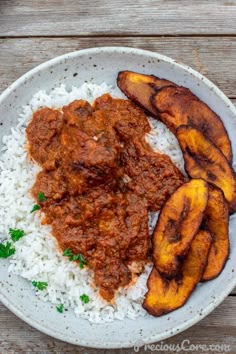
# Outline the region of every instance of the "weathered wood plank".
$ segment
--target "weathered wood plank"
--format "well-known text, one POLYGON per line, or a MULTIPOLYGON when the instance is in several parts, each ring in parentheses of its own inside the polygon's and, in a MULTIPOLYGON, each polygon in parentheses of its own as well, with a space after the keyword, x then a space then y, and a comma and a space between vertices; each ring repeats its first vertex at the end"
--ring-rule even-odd
POLYGON ((113 35, 171 35, 194 34, 236 34, 236 0, 205 0, 191 1, 181 0, 177 1, 173 0, 169 1, 163 0, 116 0, 112 1, 108 0, 94 0, 89 2, 86 0, 72 0, 68 1, 64 0, 1 0, 0 5, 0 33, 2 36, 63 35, 81 35, 79 36, 108 34, 113 35))
MULTIPOLYGON (((52 338, 39 332, 23 322, 14 315, 2 305, 0 305, 0 352, 3 353, 62 353, 76 353, 97 354, 101 353, 108 354, 129 354, 134 353, 133 349, 109 350, 104 350, 92 349, 70 345, 52 338)), ((163 342, 163 344, 180 345, 185 340, 189 340, 190 343, 185 342, 185 345, 228 345, 231 349, 232 354, 236 352, 236 315, 236 297, 229 296, 215 311, 193 327, 163 342)), ((202 353, 207 351, 198 350, 189 351, 181 351, 177 353, 202 353)), ((139 353, 151 353, 151 350, 147 349, 140 349, 139 353)), ((159 352, 169 354, 173 354, 174 350, 160 351, 159 352)), ((206 353, 226 352, 228 351, 210 350, 206 353)))
POLYGON ((190 66, 204 74, 217 85, 230 97, 236 97, 236 67, 235 63, 236 53, 236 38, 232 37, 212 38, 201 38, 197 37, 191 38, 186 37, 176 38, 169 38, 149 37, 145 38, 139 37, 112 38, 106 37, 98 38, 42 38, 4 39, 0 39, 0 91, 4 90, 8 85, 24 73, 40 63, 59 55, 72 51, 89 47, 108 46, 124 46, 137 47, 161 53, 171 57, 190 66))

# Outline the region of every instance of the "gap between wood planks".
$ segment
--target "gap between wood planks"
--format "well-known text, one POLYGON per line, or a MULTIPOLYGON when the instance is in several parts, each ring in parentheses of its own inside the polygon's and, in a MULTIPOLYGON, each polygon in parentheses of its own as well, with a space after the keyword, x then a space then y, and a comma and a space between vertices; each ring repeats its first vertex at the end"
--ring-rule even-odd
POLYGON ((135 34, 131 33, 119 34, 92 34, 88 35, 84 34, 80 35, 69 34, 55 35, 42 35, 44 34, 36 35, 11 35, 1 36, 0 34, 0 39, 14 39, 18 38, 21 39, 34 38, 38 39, 43 38, 59 38, 57 39, 64 38, 79 38, 77 39, 84 38, 131 38, 129 37, 138 38, 163 38, 161 39, 170 38, 186 38, 184 37, 191 38, 222 38, 226 37, 227 38, 231 37, 236 38, 236 33, 218 34, 200 34, 196 33, 192 34, 156 34, 135 34))

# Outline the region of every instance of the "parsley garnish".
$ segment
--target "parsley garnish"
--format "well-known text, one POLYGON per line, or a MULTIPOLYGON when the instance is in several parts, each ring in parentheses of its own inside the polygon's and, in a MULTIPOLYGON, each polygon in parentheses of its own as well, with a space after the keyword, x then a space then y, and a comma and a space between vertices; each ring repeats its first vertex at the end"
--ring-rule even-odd
POLYGON ((70 259, 73 255, 72 251, 70 249, 66 249, 63 253, 63 256, 65 256, 69 257, 69 260, 73 260, 71 259, 70 259))
POLYGON ((8 242, 5 244, 0 243, 0 258, 7 258, 14 254, 15 252, 15 248, 13 247, 12 246, 11 242, 8 242))
POLYGON ((37 198, 39 202, 43 202, 47 200, 47 199, 44 194, 44 192, 39 192, 37 196, 37 198))
POLYGON ((32 213, 40 209, 40 206, 37 204, 35 204, 30 212, 31 213, 32 213))
POLYGON ((80 299, 83 303, 87 304, 90 300, 88 295, 84 294, 83 293, 80 297, 80 299))
POLYGON ((15 229, 9 228, 9 235, 10 235, 12 240, 15 242, 17 241, 24 236, 24 231, 20 229, 15 229))
POLYGON ((62 304, 58 305, 60 306, 56 306, 56 308, 59 313, 63 313, 64 309, 64 305, 62 304))
POLYGON ((79 261, 79 266, 82 270, 84 267, 84 265, 88 264, 87 263, 83 256, 80 254, 79 254, 75 257, 79 257, 77 258, 79 261))
POLYGON ((38 289, 39 290, 45 290, 47 288, 48 284, 47 282, 42 282, 32 281, 32 285, 38 289))
POLYGON ((76 255, 74 255, 70 249, 66 249, 63 253, 63 257, 64 256, 68 257, 70 261, 79 261, 79 266, 81 269, 85 267, 83 266, 87 264, 87 263, 83 256, 80 253, 76 255))

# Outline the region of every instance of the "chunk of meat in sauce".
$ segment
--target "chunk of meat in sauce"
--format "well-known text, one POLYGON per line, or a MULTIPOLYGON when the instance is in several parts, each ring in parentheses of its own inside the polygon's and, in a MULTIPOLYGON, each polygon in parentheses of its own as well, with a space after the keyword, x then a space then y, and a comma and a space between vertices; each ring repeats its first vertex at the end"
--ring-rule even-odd
POLYGON ((117 161, 120 151, 120 145, 119 141, 116 137, 113 128, 108 125, 106 120, 104 123, 104 117, 94 119, 95 113, 90 105, 87 104, 88 113, 86 116, 84 106, 81 116, 79 107, 85 102, 78 100, 63 108, 65 120, 61 135, 61 141, 63 148, 63 158, 66 159, 76 166, 82 165, 86 168, 91 168, 89 167, 97 168, 107 174, 117 167, 117 161), (105 128, 107 124, 108 126, 106 130, 105 128))
POLYGON ((96 99, 94 104, 95 110, 95 118, 103 116, 106 120, 106 125, 110 124, 117 133, 118 131, 119 140, 122 141, 130 139, 132 140, 135 137, 142 137, 151 130, 151 128, 146 116, 138 107, 129 100, 118 99, 114 99, 108 94, 106 94, 96 99))
POLYGON ((27 135, 29 146, 29 152, 33 159, 46 169, 54 169, 55 167, 56 161, 60 152, 60 144, 59 140, 61 131, 63 124, 63 115, 59 110, 55 110, 47 108, 44 108, 34 113, 33 119, 29 124, 27 128, 27 135))
POLYGON ((59 110, 42 109, 35 113, 26 131, 29 144, 29 154, 44 168, 38 174, 32 190, 33 197, 37 200, 38 193, 43 192, 47 200, 39 203, 44 216, 43 223, 52 225, 52 233, 56 238, 62 251, 69 248, 75 255, 80 254, 86 259, 88 265, 94 272, 94 283, 99 287, 101 296, 110 301, 118 287, 128 285, 132 277, 130 267, 134 264, 143 264, 148 260, 150 245, 148 230, 148 211, 157 210, 162 206, 166 199, 183 181, 183 177, 167 156, 153 152, 144 139, 145 133, 150 132, 150 126, 144 113, 128 100, 114 99, 107 94, 96 99, 93 106, 82 100, 77 100, 59 110))
POLYGON ((121 155, 121 159, 125 174, 132 178, 126 187, 141 198, 146 198, 148 205, 150 211, 158 211, 170 196, 184 181, 184 177, 175 165, 171 161, 167 155, 157 153, 153 151, 143 138, 142 140, 134 139, 132 141, 128 141, 121 155))
MULTIPOLYGON (((47 200, 47 205, 53 204, 54 202, 59 201, 64 198, 67 194, 68 193, 67 188, 67 184, 65 180, 61 170, 57 169, 58 170, 49 171, 45 170, 41 171, 37 174, 36 181, 31 190, 32 194, 37 198, 38 193, 43 192, 47 200)), ((44 205, 45 207, 45 202, 44 205)))

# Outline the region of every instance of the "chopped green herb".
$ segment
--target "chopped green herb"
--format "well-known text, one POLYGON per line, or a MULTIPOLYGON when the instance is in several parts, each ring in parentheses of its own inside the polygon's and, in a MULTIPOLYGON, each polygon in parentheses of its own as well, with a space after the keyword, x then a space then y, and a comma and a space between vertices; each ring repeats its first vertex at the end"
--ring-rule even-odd
POLYGON ((81 269, 85 267, 83 266, 87 264, 87 263, 83 256, 80 254, 76 255, 78 256, 79 264, 79 265, 81 269))
POLYGON ((58 305, 60 306, 56 306, 56 308, 59 313, 63 313, 64 309, 64 305, 62 304, 58 305))
POLYGON ((90 300, 88 295, 84 294, 83 293, 80 297, 80 299, 83 303, 87 304, 90 300))
POLYGON ((37 198, 39 202, 43 202, 47 200, 47 199, 44 194, 44 192, 39 192, 37 196, 37 198))
POLYGON ((74 255, 70 249, 66 249, 63 253, 63 256, 67 256, 68 257, 70 261, 79 261, 79 265, 81 269, 85 267, 83 266, 87 264, 87 263, 83 256, 80 254, 74 255))
POLYGON ((9 228, 9 233, 11 237, 11 239, 15 242, 17 241, 24 236, 24 231, 20 229, 15 229, 9 228))
POLYGON ((37 204, 35 204, 30 212, 31 213, 32 213, 40 209, 40 206, 37 204))
POLYGON ((63 253, 63 257, 64 256, 70 257, 74 255, 73 254, 71 250, 70 249, 66 249, 63 253))
POLYGON ((5 244, 0 243, 0 258, 7 258, 14 254, 15 252, 15 248, 13 247, 12 246, 11 242, 8 242, 5 244))
POLYGON ((39 290, 45 290, 47 288, 48 284, 47 282, 42 282, 32 281, 32 285, 38 289, 39 290))

